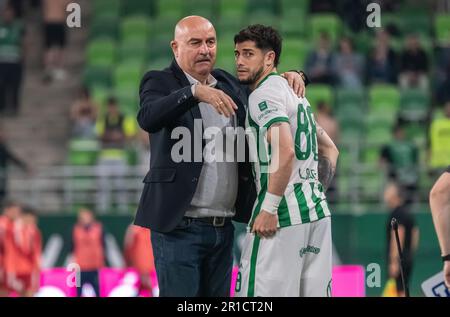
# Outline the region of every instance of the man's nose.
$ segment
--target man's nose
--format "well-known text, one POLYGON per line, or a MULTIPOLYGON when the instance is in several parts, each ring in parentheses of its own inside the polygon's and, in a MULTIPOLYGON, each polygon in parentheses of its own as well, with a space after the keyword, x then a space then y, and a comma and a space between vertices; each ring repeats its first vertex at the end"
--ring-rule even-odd
POLYGON ((200 53, 204 55, 208 55, 209 53, 209 48, 206 42, 202 43, 202 44, 200 48, 200 53))

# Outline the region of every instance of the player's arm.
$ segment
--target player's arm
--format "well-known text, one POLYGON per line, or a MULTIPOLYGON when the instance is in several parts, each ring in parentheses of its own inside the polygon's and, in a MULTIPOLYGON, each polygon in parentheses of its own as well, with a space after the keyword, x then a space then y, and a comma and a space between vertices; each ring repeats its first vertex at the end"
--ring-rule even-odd
MULTIPOLYGON (((447 171, 437 180, 430 193, 429 201, 433 219, 441 250, 442 256, 446 256, 450 254, 450 182, 450 172, 447 171)), ((444 276, 447 286, 450 287, 450 261, 444 261, 444 276)))
POLYGON ((337 160, 339 155, 339 151, 334 143, 325 131, 319 124, 316 125, 317 131, 318 152, 319 156, 318 167, 319 180, 323 186, 324 190, 327 190, 334 176, 336 170, 337 160))
POLYGON ((294 144, 289 124, 286 121, 272 124, 267 132, 267 140, 270 144, 272 149, 271 163, 269 169, 268 191, 262 205, 260 213, 256 218, 251 231, 262 237, 270 237, 276 233, 278 220, 277 213, 278 208, 287 186, 292 172, 292 167, 295 155, 294 144))

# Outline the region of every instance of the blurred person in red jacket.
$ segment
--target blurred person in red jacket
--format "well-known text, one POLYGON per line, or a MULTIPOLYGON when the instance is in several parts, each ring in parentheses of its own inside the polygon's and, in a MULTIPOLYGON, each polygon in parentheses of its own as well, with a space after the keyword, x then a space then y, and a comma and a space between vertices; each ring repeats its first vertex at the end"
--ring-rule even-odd
POLYGON ((4 205, 3 213, 0 216, 0 297, 6 297, 9 293, 9 289, 7 281, 7 273, 5 265, 6 263, 6 253, 7 249, 9 249, 13 231, 14 225, 14 221, 20 217, 22 211, 19 203, 12 201, 7 201, 4 205))
POLYGON ((29 207, 22 207, 22 213, 14 222, 11 238, 6 240, 5 266, 7 273, 7 281, 9 290, 22 297, 31 297, 39 290, 40 268, 40 260, 42 252, 42 241, 41 234, 37 226, 37 216, 35 210, 29 207))
POLYGON ((105 233, 102 224, 96 220, 94 214, 91 210, 84 208, 79 210, 77 223, 75 225, 72 232, 72 244, 71 248, 73 256, 74 262, 80 266, 80 283, 77 292, 78 296, 82 296, 82 289, 84 284, 90 284, 94 290, 97 296, 99 296, 99 283, 98 270, 105 266, 105 233))
POLYGON ((155 270, 153 252, 151 242, 151 234, 149 229, 131 224, 127 230, 124 241, 124 255, 127 266, 135 269, 138 271, 140 278, 140 284, 141 290, 150 291, 152 290, 151 284, 150 273, 155 270))

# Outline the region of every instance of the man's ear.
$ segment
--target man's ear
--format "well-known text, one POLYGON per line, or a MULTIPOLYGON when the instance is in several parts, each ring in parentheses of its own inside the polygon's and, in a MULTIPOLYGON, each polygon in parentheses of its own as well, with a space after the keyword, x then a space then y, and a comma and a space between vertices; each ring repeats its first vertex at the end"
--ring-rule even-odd
POLYGON ((173 53, 175 57, 178 57, 178 45, 177 41, 173 40, 170 43, 173 53))
POLYGON ((275 53, 274 51, 270 51, 266 54, 265 61, 266 66, 274 66, 275 64, 275 53))

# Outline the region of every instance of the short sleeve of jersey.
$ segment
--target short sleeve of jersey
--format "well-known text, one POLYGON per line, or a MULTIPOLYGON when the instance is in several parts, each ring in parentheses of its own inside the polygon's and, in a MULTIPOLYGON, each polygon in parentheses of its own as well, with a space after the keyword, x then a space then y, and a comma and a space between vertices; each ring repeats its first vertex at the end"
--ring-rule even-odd
POLYGON ((289 119, 286 108, 285 87, 281 81, 285 79, 278 76, 272 76, 276 78, 270 78, 264 85, 253 92, 249 98, 249 115, 251 120, 258 126, 268 128, 273 124, 277 122, 289 122, 289 119))

